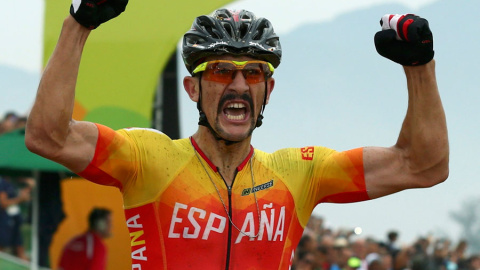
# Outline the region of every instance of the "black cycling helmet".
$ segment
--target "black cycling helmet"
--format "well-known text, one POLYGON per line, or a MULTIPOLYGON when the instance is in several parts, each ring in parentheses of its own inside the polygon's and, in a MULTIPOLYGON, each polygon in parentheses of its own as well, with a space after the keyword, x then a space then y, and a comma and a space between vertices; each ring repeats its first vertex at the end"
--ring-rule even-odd
POLYGON ((226 9, 220 9, 215 11, 209 16, 206 15, 200 16, 195 19, 191 28, 183 37, 182 56, 187 69, 191 73, 195 66, 200 63, 200 60, 208 56, 225 54, 242 55, 250 56, 257 59, 269 62, 276 68, 280 64, 282 52, 279 38, 275 33, 272 25, 269 20, 262 18, 257 18, 252 12, 244 10, 233 11, 226 9))

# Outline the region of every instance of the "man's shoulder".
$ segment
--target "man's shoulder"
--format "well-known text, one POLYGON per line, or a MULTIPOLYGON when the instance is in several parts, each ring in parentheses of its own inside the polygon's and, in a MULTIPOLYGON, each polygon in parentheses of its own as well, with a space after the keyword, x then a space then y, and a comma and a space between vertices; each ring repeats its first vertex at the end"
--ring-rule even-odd
POLYGON ((90 241, 87 239, 98 240, 102 240, 101 236, 96 233, 92 231, 87 231, 85 232, 74 236, 69 240, 69 244, 81 243, 85 243, 86 241, 90 241))
POLYGON ((80 250, 84 249, 85 247, 86 240, 87 236, 87 233, 82 233, 72 237, 67 243, 66 246, 67 249, 80 250))
POLYGON ((190 145, 188 138, 174 139, 171 138, 166 134, 156 129, 150 128, 146 128, 133 127, 129 128, 119 129, 117 132, 125 136, 127 136, 137 141, 141 141, 145 143, 152 143, 156 145, 163 144, 163 145, 180 146, 190 145))
POLYGON ((157 136, 161 137, 165 137, 169 138, 166 134, 156 129, 151 128, 133 127, 129 127, 127 128, 123 128, 116 131, 123 134, 140 135, 157 136))

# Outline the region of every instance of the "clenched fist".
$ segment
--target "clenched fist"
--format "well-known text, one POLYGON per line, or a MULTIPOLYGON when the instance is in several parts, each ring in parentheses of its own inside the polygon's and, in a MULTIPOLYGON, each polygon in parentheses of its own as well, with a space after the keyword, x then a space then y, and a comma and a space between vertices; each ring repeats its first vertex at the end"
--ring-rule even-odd
POLYGON ((72 4, 70 8, 70 14, 74 17, 77 22, 86 27, 90 29, 95 29, 101 24, 120 15, 125 9, 128 3, 128 0, 73 0, 72 4))
POLYGON ((380 22, 382 30, 376 33, 374 40, 377 52, 381 55, 395 62, 405 66, 414 66, 426 64, 432 60, 434 55, 433 44, 433 36, 427 20, 418 16, 411 14, 398 15, 388 14, 383 16, 380 22))

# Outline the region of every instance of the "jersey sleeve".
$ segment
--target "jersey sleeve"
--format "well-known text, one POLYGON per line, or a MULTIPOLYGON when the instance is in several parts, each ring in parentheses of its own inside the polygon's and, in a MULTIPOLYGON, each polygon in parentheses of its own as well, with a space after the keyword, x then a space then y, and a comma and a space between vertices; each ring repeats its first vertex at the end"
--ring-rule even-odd
POLYGON ((98 138, 94 156, 88 167, 77 175, 95 183, 103 185, 114 186, 118 188, 123 192, 125 188, 135 176, 138 169, 138 150, 134 142, 123 130, 115 131, 105 126, 96 123, 98 130, 98 138))
POLYGON ((316 197, 317 203, 327 202, 330 203, 348 203, 369 200, 366 188, 363 164, 363 147, 355 149, 341 152, 333 151, 316 162, 314 166, 313 179, 314 188, 316 189, 316 197))
POLYGON ((305 147, 300 150, 302 159, 299 174, 301 177, 295 186, 296 192, 296 207, 300 222, 306 225, 315 206, 321 203, 349 203, 367 200, 369 199, 366 189, 363 166, 363 149, 361 148, 340 152, 323 147, 305 147))
POLYGON ((278 179, 285 185, 294 202, 297 216, 302 227, 306 225, 314 208, 321 203, 349 203, 370 200, 366 189, 363 165, 363 148, 359 148, 346 151, 338 151, 320 146, 311 146, 300 148, 288 148, 282 149, 271 154, 265 154, 259 151, 257 157, 263 165, 274 173, 273 179, 278 179))

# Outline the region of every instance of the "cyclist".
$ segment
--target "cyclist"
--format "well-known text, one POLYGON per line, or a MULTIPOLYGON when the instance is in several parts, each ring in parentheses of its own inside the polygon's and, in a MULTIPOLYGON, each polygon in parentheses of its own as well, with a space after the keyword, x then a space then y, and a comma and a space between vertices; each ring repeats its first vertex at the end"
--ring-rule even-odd
POLYGON ((127 227, 130 231, 133 269, 288 269, 298 241, 314 207, 321 202, 347 203, 373 199, 410 188, 430 187, 445 180, 448 174, 448 143, 445 117, 435 79, 432 36, 426 20, 414 15, 389 15, 382 18, 382 30, 375 37, 376 47, 380 54, 403 65, 408 83, 409 99, 408 111, 397 143, 391 147, 366 147, 340 152, 320 146, 283 149, 271 154, 253 148, 250 144, 253 130, 262 124, 262 113, 275 85, 273 73, 280 63, 282 51, 279 39, 269 21, 245 10, 235 11, 221 9, 208 16, 198 16, 183 39, 183 59, 192 76, 184 78, 184 88, 199 109, 200 117, 198 131, 189 138, 173 140, 156 130, 141 128, 132 128, 115 131, 99 124, 72 120, 76 78, 83 48, 91 30, 122 12, 126 5, 126 0, 88 1, 75 0, 65 21, 57 46, 43 74, 36 100, 28 121, 26 140, 27 147, 34 152, 64 165, 88 180, 105 185, 117 186, 123 195, 127 227))

